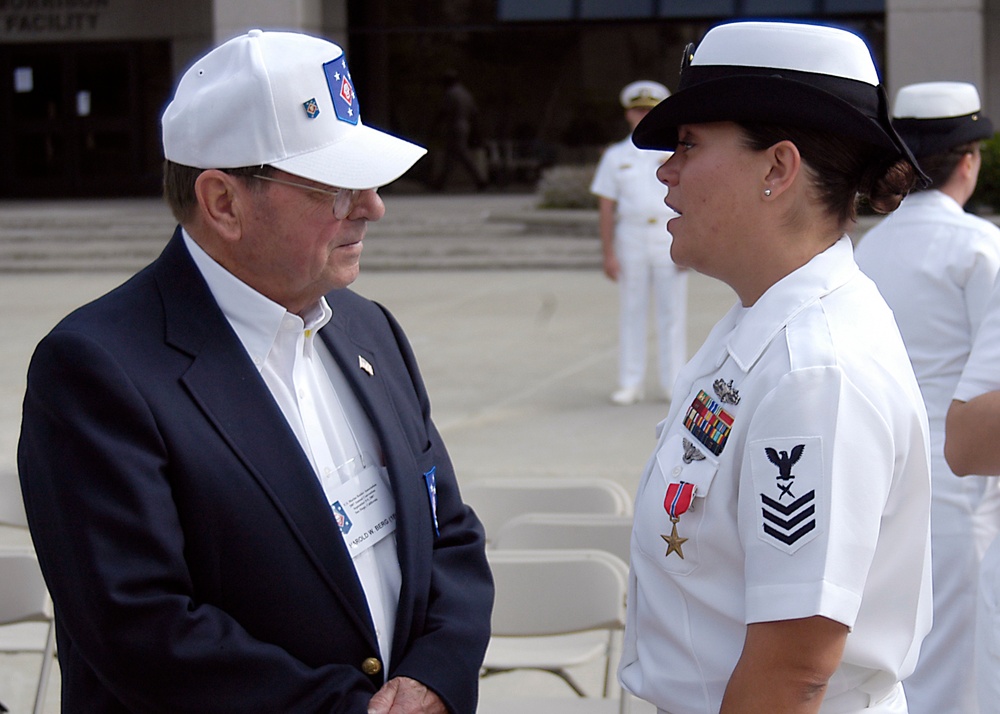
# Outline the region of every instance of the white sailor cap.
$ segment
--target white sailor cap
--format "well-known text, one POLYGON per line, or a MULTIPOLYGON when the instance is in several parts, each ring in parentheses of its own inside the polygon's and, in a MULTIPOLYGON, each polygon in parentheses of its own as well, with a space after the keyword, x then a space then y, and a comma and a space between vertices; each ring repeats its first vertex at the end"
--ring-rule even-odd
POLYGON ((862 38, 846 30, 814 24, 748 21, 723 24, 710 29, 696 49, 689 44, 683 58, 678 91, 655 107, 640 123, 633 134, 633 142, 642 149, 674 149, 677 142, 677 127, 682 124, 722 121, 775 123, 814 129, 856 138, 913 161, 909 150, 893 128, 888 115, 888 102, 870 51, 862 38))
POLYGON ((907 143, 915 156, 920 157, 941 153, 960 145, 989 138, 993 133, 993 125, 989 118, 982 114, 980 97, 975 85, 966 82, 937 81, 912 84, 902 87, 897 94, 893 112, 893 125, 907 143))
POLYGON ((626 85, 620 92, 620 103, 624 109, 638 108, 652 108, 671 95, 669 91, 663 84, 648 80, 639 80, 626 85))

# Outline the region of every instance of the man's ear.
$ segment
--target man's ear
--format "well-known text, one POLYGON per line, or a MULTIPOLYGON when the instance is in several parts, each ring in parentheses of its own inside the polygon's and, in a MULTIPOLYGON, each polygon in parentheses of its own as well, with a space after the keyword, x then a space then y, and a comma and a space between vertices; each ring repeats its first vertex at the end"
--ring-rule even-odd
POLYGON ((241 238, 247 205, 246 196, 247 189, 233 176, 217 169, 208 169, 199 175, 195 183, 195 193, 199 206, 203 224, 225 241, 235 241, 241 238))
POLYGON ((771 146, 765 153, 770 163, 765 180, 765 195, 773 199, 779 196, 791 187, 801 171, 802 165, 802 160, 798 149, 792 141, 782 140, 771 146))

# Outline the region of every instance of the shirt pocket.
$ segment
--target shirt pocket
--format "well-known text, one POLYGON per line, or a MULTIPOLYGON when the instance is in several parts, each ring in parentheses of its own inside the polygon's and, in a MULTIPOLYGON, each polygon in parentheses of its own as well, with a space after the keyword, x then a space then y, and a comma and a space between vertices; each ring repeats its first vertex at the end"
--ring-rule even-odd
POLYGON ((684 575, 690 573, 698 566, 704 545, 703 524, 705 516, 705 502, 719 468, 718 461, 693 440, 679 433, 669 436, 658 449, 648 477, 636 502, 635 530, 638 547, 647 558, 667 572, 684 575), (692 484, 693 494, 689 507, 682 513, 677 514, 678 520, 673 524, 669 512, 670 503, 665 503, 668 487, 672 484, 692 484))

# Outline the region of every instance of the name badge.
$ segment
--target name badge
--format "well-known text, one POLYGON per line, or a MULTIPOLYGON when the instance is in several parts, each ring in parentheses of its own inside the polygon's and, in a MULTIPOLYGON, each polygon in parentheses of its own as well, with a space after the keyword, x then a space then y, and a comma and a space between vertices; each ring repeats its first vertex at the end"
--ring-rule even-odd
POLYGON ((388 476, 385 468, 372 465, 365 468, 354 478, 334 489, 330 496, 332 512, 350 553, 354 557, 371 547, 396 530, 396 516, 394 498, 388 486, 388 476))

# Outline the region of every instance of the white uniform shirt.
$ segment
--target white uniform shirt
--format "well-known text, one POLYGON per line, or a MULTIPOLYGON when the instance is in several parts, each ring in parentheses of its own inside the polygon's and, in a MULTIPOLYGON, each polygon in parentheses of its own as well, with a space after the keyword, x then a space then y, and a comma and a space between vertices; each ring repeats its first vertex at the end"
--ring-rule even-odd
MULTIPOLYGON (((858 265, 875 282, 895 316, 927 408, 930 427, 934 502, 963 515, 975 511, 987 485, 984 479, 958 479, 948 468, 943 455, 945 417, 983 315, 1000 267, 1000 228, 985 220, 965 213, 955 200, 935 189, 908 195, 897 210, 864 236, 855 252, 858 265)), ((940 518, 935 516, 935 533, 951 533, 944 509, 940 518)), ((955 524, 965 534, 966 524, 955 524)))
MULTIPOLYGON (((185 244, 224 314, 256 366, 313 467, 315 474, 329 497, 339 486, 357 476, 362 467, 382 466, 380 446, 372 425, 331 354, 316 333, 332 318, 332 312, 324 297, 309 313, 306 321, 252 289, 218 264, 183 231, 185 244)), ((353 562, 365 594, 378 638, 384 673, 389 671, 389 661, 402 578, 397 554, 395 535, 391 534, 353 557, 353 562)), ((383 496, 392 502, 391 487, 384 481, 383 496)))
MULTIPOLYGON (((1000 537, 996 537, 981 563, 977 600, 975 653, 976 663, 976 680, 980 710, 984 714, 995 710, 1000 699, 1000 537)), ((972 350, 954 395, 955 400, 967 401, 986 393, 1000 389, 1000 281, 987 306, 987 313, 981 324, 972 350)), ((965 479, 979 479, 971 476, 965 479)))
POLYGON ((656 179, 656 170, 670 157, 672 153, 640 149, 634 145, 629 137, 608 147, 600 160, 591 184, 590 191, 597 195, 617 202, 616 219, 619 223, 664 226, 667 220, 678 215, 663 203, 668 188, 656 179))
POLYGON ((850 240, 845 238, 769 289, 750 309, 735 306, 717 325, 678 379, 674 400, 638 489, 631 553, 632 565, 625 644, 619 674, 625 688, 672 714, 715 714, 743 647, 747 624, 822 615, 851 627, 842 661, 829 684, 822 712, 852 712, 898 690, 897 681, 913 670, 920 641, 930 627, 929 505, 930 487, 926 414, 900 337, 874 285, 855 267, 850 240), (669 482, 694 483, 694 503, 675 523, 684 557, 666 553, 672 526, 663 499, 669 482))

